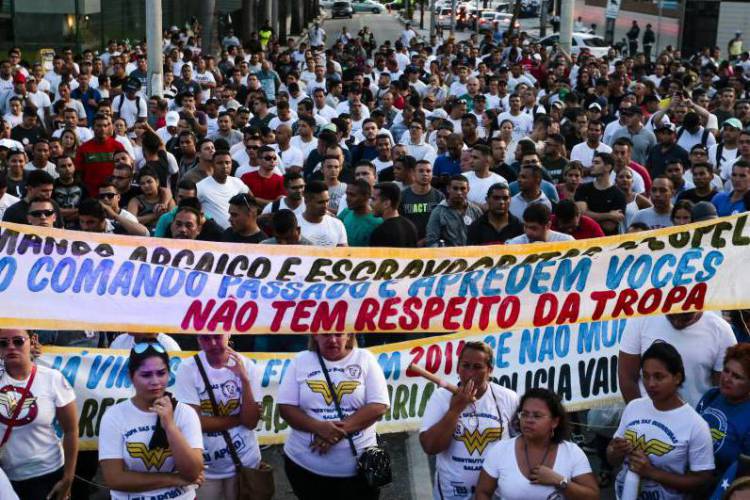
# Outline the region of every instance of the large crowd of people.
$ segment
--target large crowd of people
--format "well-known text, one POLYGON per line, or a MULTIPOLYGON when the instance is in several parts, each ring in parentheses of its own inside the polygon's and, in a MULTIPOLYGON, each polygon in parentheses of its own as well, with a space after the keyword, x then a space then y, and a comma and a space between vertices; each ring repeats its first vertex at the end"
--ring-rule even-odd
MULTIPOLYGON (((491 32, 462 41, 440 36, 425 40, 408 23, 397 40, 377 40, 372 31, 329 33, 316 21, 301 39, 278 40, 267 25, 245 42, 228 32, 217 54, 201 53, 198 31, 174 28, 165 33, 163 96, 149 96, 145 42, 133 45, 111 40, 103 52, 60 50, 49 68, 13 47, 0 62, 0 212, 4 222, 98 233, 250 244, 421 248, 568 241, 669 227, 745 212, 750 208, 750 54, 735 49, 725 60, 713 49, 688 57, 669 46, 659 54, 611 51, 603 58, 540 45, 524 33, 491 32)), ((299 499, 377 498, 380 492, 358 472, 358 457, 376 444, 376 424, 390 406, 385 376, 366 345, 404 340, 404 335, 239 336, 146 334, 127 332, 0 330, 0 356, 5 364, 0 381, 0 499, 88 499, 91 479, 99 476, 114 498, 246 499, 245 470, 266 481, 256 431, 263 393, 255 366, 237 352, 295 352, 278 391, 279 414, 292 429, 284 445, 284 472, 299 499), (46 345, 127 349, 134 396, 109 408, 100 421, 98 451, 79 450, 75 391, 59 371, 36 364, 46 345), (169 351, 198 350, 170 375, 169 351)), ((595 499, 612 483, 620 496, 638 477, 640 499, 681 499, 746 494, 750 485, 740 477, 732 487, 722 478, 750 448, 750 313, 730 310, 724 314, 694 312, 629 320, 622 336, 617 370, 625 408, 588 457, 570 435, 571 419, 557 394, 540 387, 520 395, 491 381, 496 356, 488 344, 467 341, 459 355, 457 391, 437 388, 425 410, 418 439, 425 453, 436 456, 434 498, 595 499)))

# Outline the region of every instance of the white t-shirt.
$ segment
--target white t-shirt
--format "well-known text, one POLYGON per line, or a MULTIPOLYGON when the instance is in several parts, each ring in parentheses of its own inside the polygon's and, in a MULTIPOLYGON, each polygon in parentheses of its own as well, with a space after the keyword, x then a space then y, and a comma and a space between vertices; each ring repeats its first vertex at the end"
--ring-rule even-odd
POLYGON ((722 179, 725 180, 730 179, 732 167, 736 160, 739 152, 738 147, 731 149, 723 147, 721 152, 721 156, 718 160, 718 165, 717 162, 717 152, 720 144, 712 145, 708 150, 708 160, 720 174, 722 179))
POLYGON ((219 184, 211 175, 197 183, 197 192, 198 198, 202 205, 203 212, 213 218, 215 222, 225 229, 229 227, 229 220, 228 216, 229 200, 234 196, 241 193, 247 193, 250 189, 239 178, 228 176, 224 184, 219 184))
MULTIPOLYGON (((117 336, 112 342, 109 347, 113 349, 131 350, 136 344, 134 336, 128 333, 124 333, 117 336)), ((157 342, 162 345, 167 352, 173 352, 182 350, 178 343, 171 337, 163 333, 159 333, 156 338, 157 342)))
POLYGON ((9 480, 1 468, 0 470, 0 499, 7 500, 19 500, 18 496, 15 492, 9 480))
POLYGON ((7 208, 21 200, 19 198, 6 192, 0 199, 0 219, 1 221, 3 216, 7 208))
POLYGON ((42 170, 46 172, 54 178, 52 179, 58 179, 59 175, 56 170, 55 164, 48 161, 46 165, 42 168, 37 167, 36 165, 30 162, 24 166, 24 171, 29 172, 37 170, 42 170))
MULTIPOLYGON (((345 417, 351 415, 366 404, 376 403, 389 406, 388 390, 383 372, 374 356, 369 351, 355 347, 348 355, 337 361, 325 361, 326 368, 338 395, 341 409, 345 417)), ((296 356, 287 369, 278 389, 277 403, 297 406, 310 417, 317 420, 340 421, 316 352, 304 351, 296 356)), ((343 439, 329 449, 328 453, 322 456, 309 449, 314 436, 307 432, 292 429, 284 445, 284 453, 296 464, 316 474, 331 477, 351 477, 356 475, 356 465, 348 440, 343 439)), ((358 455, 366 448, 377 444, 374 424, 369 427, 353 434, 352 438, 358 455)))
MULTIPOLYGON (((517 437, 509 440, 502 441, 493 447, 484 462, 483 468, 486 473, 497 480, 497 489, 494 496, 503 500, 531 500, 551 498, 556 489, 552 486, 533 484, 523 475, 519 468, 515 450, 517 437)), ((569 480, 592 472, 589 460, 581 449, 575 443, 564 441, 558 444, 553 470, 569 480)))
MULTIPOLYGON (((693 472, 714 470, 713 444, 708 424, 688 403, 670 411, 660 411, 655 408, 649 397, 632 400, 624 409, 619 426, 614 436, 624 438, 631 442, 636 448, 645 452, 654 467, 677 474, 685 474, 688 470, 693 472)), ((641 478, 639 498, 653 498, 661 500, 682 500, 690 497, 690 495, 676 491, 652 480, 641 478)), ((628 461, 627 457, 617 477, 615 487, 619 497, 622 493, 628 461)))
POLYGON ((512 138, 515 140, 519 140, 532 132, 533 128, 533 118, 529 115, 521 112, 516 116, 512 115, 510 111, 500 113, 497 118, 498 126, 506 119, 510 120, 514 125, 512 138))
MULTIPOLYGON (((234 375, 229 368, 216 369, 209 364, 203 351, 199 351, 199 355, 207 376, 210 381, 219 411, 219 416, 239 415, 243 396, 242 384, 238 376, 234 375)), ((214 416, 210 398, 204 384, 194 358, 184 359, 177 370, 174 391, 175 398, 181 402, 193 406, 200 406, 203 416, 214 416)), ((207 479, 222 479, 236 476, 236 469, 221 432, 203 433, 205 474, 207 479)), ((239 425, 228 430, 243 466, 257 468, 261 458, 255 430, 239 425)), ((243 356, 243 361, 250 380, 253 401, 259 404, 263 401, 260 385, 260 375, 254 363, 243 356)))
POLYGON ((523 222, 523 213, 530 204, 539 203, 546 205, 552 211, 552 203, 542 190, 540 190, 540 196, 533 200, 528 200, 523 196, 521 192, 518 193, 512 197, 509 206, 509 212, 523 222))
MULTIPOLYGON (((664 315, 629 319, 621 337, 620 350, 625 353, 641 356, 656 339, 671 343, 681 355, 687 376, 685 382, 679 390, 680 396, 694 408, 711 385, 712 371, 720 372, 723 368, 724 357, 727 348, 738 343, 729 324, 714 313, 704 312, 699 321, 682 330, 676 330, 664 315)), ((641 382, 641 394, 646 394, 641 382)))
MULTIPOLYGON (((148 445, 156 425, 156 413, 140 411, 129 399, 115 405, 107 410, 101 420, 99 439, 99 460, 114 459, 123 460, 126 470, 141 472, 175 472, 175 465, 171 450, 160 448, 148 451, 148 445)), ((196 412, 191 407, 179 402, 174 411, 174 420, 177 427, 191 448, 203 450, 200 420, 196 412)), ((172 487, 135 493, 110 490, 112 500, 128 500, 132 498, 164 498, 186 500, 195 498, 195 484, 184 487, 172 487)))
POLYGON ((303 167, 305 158, 303 152, 298 148, 290 145, 288 149, 284 151, 281 151, 278 145, 274 144, 273 146, 276 151, 279 158, 279 166, 284 173, 290 167, 294 166, 303 167))
MULTIPOLYGON (((81 144, 95 138, 92 130, 86 127, 76 126, 75 133, 79 140, 81 144)), ((53 132, 52 137, 55 138, 60 138, 64 129, 58 129, 53 132)))
POLYGON ((346 246, 348 243, 345 227, 339 219, 326 214, 321 223, 312 223, 308 221, 302 216, 298 217, 298 224, 301 230, 301 235, 317 246, 346 246))
MULTIPOLYGON (((516 392, 490 382, 488 389, 476 403, 469 406, 462 412, 448 448, 436 456, 436 469, 434 489, 435 500, 472 498, 482 465, 490 451, 499 441, 510 439, 510 423, 518 405, 519 399, 516 392)), ((438 389, 429 400, 425 409, 420 433, 428 430, 442 419, 449 409, 452 394, 445 389, 438 389)))
POLYGON ((311 142, 304 142, 300 136, 296 135, 290 139, 290 145, 295 148, 296 148, 302 152, 304 161, 306 161, 310 153, 317 148, 318 142, 317 138, 312 138, 311 142))
MULTIPOLYGON (((546 242, 554 242, 569 241, 574 240, 574 237, 569 234, 555 231, 548 229, 546 242)), ((531 243, 528 238, 527 234, 522 234, 506 241, 506 245, 517 244, 527 244, 531 243)), ((537 243, 542 243, 540 242, 534 242, 537 243)))
POLYGON ((486 203, 486 199, 489 188, 496 183, 503 183, 508 184, 507 180, 498 174, 491 172, 489 176, 484 178, 479 178, 474 171, 464 172, 463 175, 469 182, 468 200, 479 205, 486 203))
MULTIPOLYGON (((75 392, 60 371, 37 364, 37 372, 30 390, 16 419, 16 423, 4 448, 0 463, 2 469, 11 481, 20 481, 44 475, 56 471, 64 465, 64 459, 61 439, 57 435, 53 422, 56 417, 56 409, 64 407, 75 400, 75 392)), ((21 398, 29 378, 22 380, 13 379, 6 371, 0 378, 0 436, 4 435, 15 405, 21 398)))
POLYGON ((138 96, 133 100, 128 99, 125 95, 122 94, 115 97, 112 102, 112 111, 117 114, 126 121, 128 128, 131 128, 139 118, 146 118, 148 110, 146 100, 142 97, 138 96), (124 98, 124 101, 120 107, 120 104, 124 98), (138 103, 135 101, 141 101, 138 103))
MULTIPOLYGON (((292 210, 287 203, 287 198, 285 197, 280 200, 279 210, 284 209, 288 209, 293 211, 298 221, 299 221, 306 208, 304 199, 298 207, 292 210)), ((272 209, 273 207, 273 203, 269 203, 263 208, 262 214, 269 214, 273 213, 272 209)))
POLYGON ((570 161, 580 161, 584 167, 588 168, 591 167, 593 161, 593 157, 596 152, 612 153, 612 148, 602 142, 594 149, 590 148, 588 144, 585 141, 574 146, 571 151, 570 157, 570 161))

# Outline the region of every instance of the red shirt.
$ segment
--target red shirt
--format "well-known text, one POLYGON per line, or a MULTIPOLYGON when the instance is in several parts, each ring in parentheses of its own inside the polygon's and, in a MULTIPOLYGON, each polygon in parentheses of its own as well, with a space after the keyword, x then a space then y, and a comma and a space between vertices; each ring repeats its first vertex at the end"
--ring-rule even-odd
POLYGON ((82 181, 89 193, 98 193, 99 186, 110 176, 113 174, 114 166, 114 162, 113 157, 116 152, 125 151, 124 146, 115 139, 111 137, 107 137, 104 141, 100 143, 96 139, 92 139, 86 142, 79 147, 74 161, 76 169, 80 173, 82 181))
POLYGON ((642 194, 647 197, 650 197, 650 192, 652 181, 650 174, 646 168, 639 164, 633 161, 631 161, 628 167, 642 176, 644 182, 645 192, 642 194))
POLYGON ((273 174, 268 178, 262 177, 257 171, 244 174, 241 178, 242 182, 246 184, 250 190, 253 196, 267 200, 274 200, 286 194, 283 184, 283 177, 277 174, 273 174))
MULTIPOLYGON (((605 236, 603 231, 597 222, 588 216, 582 215, 581 214, 578 227, 571 235, 577 240, 601 237, 605 236)), ((554 230, 559 231, 555 215, 551 215, 552 224, 551 228, 554 230)))

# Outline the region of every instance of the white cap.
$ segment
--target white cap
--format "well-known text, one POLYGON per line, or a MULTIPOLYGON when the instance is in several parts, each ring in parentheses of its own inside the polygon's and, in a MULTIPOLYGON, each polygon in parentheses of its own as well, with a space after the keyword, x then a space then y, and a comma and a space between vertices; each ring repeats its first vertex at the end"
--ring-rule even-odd
POLYGON ((179 121, 180 117, 178 112, 176 111, 171 111, 166 114, 166 126, 169 127, 176 127, 179 121))

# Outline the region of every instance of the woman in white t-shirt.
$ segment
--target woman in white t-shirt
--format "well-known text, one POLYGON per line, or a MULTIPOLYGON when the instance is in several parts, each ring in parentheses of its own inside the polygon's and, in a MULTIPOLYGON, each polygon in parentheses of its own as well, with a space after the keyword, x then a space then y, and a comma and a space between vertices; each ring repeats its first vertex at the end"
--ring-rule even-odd
POLYGON ((210 397, 195 358, 185 359, 180 365, 176 374, 175 397, 181 402, 192 406, 199 415, 203 434, 206 480, 197 493, 197 498, 209 500, 217 499, 234 500, 238 495, 237 470, 223 434, 224 430, 228 433, 233 443, 244 443, 235 449, 239 460, 245 467, 258 468, 261 458, 259 447, 254 430, 259 420, 262 397, 260 386, 260 376, 253 362, 237 353, 229 347, 229 333, 228 334, 198 335, 198 342, 201 349, 198 356, 208 379, 211 383, 211 389, 219 414, 214 413, 210 397))
POLYGON ((518 396, 515 392, 490 381, 493 368, 494 353, 489 345, 483 342, 467 342, 462 349, 458 362, 459 390, 454 396, 445 388, 438 389, 429 400, 424 413, 419 438, 423 449, 426 453, 437 456, 433 495, 436 500, 472 498, 483 461, 494 446, 502 440, 510 439, 511 421, 518 407, 518 396))
POLYGON ((531 388, 521 398, 519 416, 521 435, 513 439, 502 441, 492 448, 484 462, 477 487, 476 500, 489 500, 495 496, 503 500, 539 500, 565 498, 580 500, 598 500, 599 489, 587 457, 577 445, 565 439, 569 434, 568 417, 559 397, 551 391, 541 388, 531 388))
POLYGON ((607 449, 607 460, 614 466, 623 465, 616 478, 616 491, 620 497, 624 490, 628 469, 640 477, 639 499, 681 500, 695 495, 702 497, 698 492, 710 485, 714 468, 714 461, 712 437, 707 423, 694 409, 680 398, 678 390, 686 378, 681 354, 670 343, 656 340, 641 356, 642 381, 648 396, 632 400, 624 409, 619 426, 607 449))
POLYGON ((38 499, 51 498, 57 500, 69 498, 74 477, 78 448, 78 414, 74 391, 69 383, 59 371, 32 362, 30 338, 26 330, 0 330, 0 355, 3 359, 5 370, 0 377, 0 434, 2 443, 0 455, 0 466, 10 480, 14 491, 23 499, 38 499), (56 418, 63 432, 62 441, 57 435, 54 423, 56 418))
POLYGON ((138 343, 130 352, 128 370, 135 392, 134 396, 109 408, 102 417, 99 436, 99 458, 104 482, 110 490, 111 498, 118 500, 126 500, 134 497, 143 498, 164 498, 186 500, 195 498, 195 488, 203 483, 203 448, 200 422, 197 413, 186 404, 176 402, 166 390, 170 375, 168 353, 159 343, 138 343))
POLYGON ((349 499, 378 499, 379 490, 370 488, 357 474, 357 459, 351 450, 350 438, 358 456, 367 448, 377 445, 375 424, 389 408, 389 397, 384 375, 376 359, 369 351, 357 348, 354 334, 335 334, 312 335, 308 350, 298 354, 287 368, 279 388, 278 399, 280 413, 292 429, 284 445, 285 471, 297 498, 317 498, 323 496, 328 500, 349 499), (332 394, 321 366, 325 366, 336 394, 332 394), (338 400, 344 419, 340 418, 333 397, 338 400))

